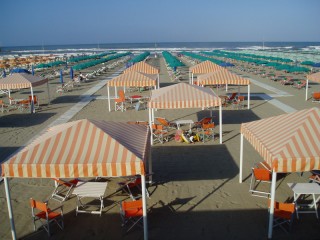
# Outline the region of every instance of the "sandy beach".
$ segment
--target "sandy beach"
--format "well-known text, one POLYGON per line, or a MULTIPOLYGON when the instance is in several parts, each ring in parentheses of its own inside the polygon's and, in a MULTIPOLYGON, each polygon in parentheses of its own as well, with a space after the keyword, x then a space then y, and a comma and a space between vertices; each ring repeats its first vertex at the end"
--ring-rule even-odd
MULTIPOLYGON (((251 166, 263 160, 248 142, 244 142, 244 182, 239 185, 240 124, 282 114, 292 109, 299 110, 320 106, 305 99, 305 89, 299 90, 257 75, 233 68, 229 70, 252 80, 251 91, 251 109, 235 110, 228 106, 223 112, 223 144, 219 144, 217 127, 215 140, 202 143, 189 144, 172 141, 162 144, 157 143, 152 147, 153 175, 154 184, 149 187, 150 197, 147 201, 148 213, 148 231, 150 240, 175 239, 267 239, 268 219, 267 199, 252 196, 249 192, 251 166), (268 102, 260 96, 273 96, 268 102), (280 96, 279 91, 287 93, 280 96)), ((77 103, 88 95, 89 90, 124 69, 124 63, 76 87, 72 91, 60 95, 56 93, 56 88, 59 83, 59 78, 50 80, 51 105, 47 105, 47 91, 45 85, 36 87, 34 91, 39 98, 41 107, 36 114, 15 111, 0 114, 0 156, 2 161, 44 130, 56 122, 77 103)), ((51 239, 143 239, 143 231, 139 227, 126 234, 122 228, 119 212, 119 202, 129 197, 125 194, 115 193, 122 178, 99 179, 99 181, 108 181, 102 216, 87 214, 75 214, 76 200, 74 196, 64 203, 64 231, 54 227, 51 239)), ((42 230, 34 232, 29 203, 29 198, 46 201, 54 189, 53 179, 10 179, 10 186, 17 237, 21 239, 48 239, 47 233, 42 230)), ((109 112, 106 98, 107 94, 107 87, 103 86, 89 97, 91 101, 74 115, 68 115, 71 121, 85 118, 109 121, 148 121, 148 110, 140 110, 130 109, 125 112, 115 111, 109 112)), ((294 221, 292 231, 288 234, 278 228, 274 229, 273 239, 319 239, 319 221, 314 214, 305 214, 294 221)), ((310 172, 302 175, 296 173, 288 174, 277 181, 276 200, 281 201, 293 200, 293 193, 286 183, 293 182, 307 182, 310 172)), ((198 120, 209 115, 209 111, 198 109, 180 109, 178 110, 159 110, 154 115, 172 120, 185 119, 198 120)), ((11 239, 10 226, 3 182, 0 182, 0 239, 11 239)), ((160 69, 160 87, 176 83, 171 81, 163 58, 150 56, 147 62, 160 69)), ((184 61, 187 66, 180 68, 183 78, 179 82, 188 82, 188 62, 184 61)), ((16 98, 29 96, 29 90, 25 89, 12 94, 16 98)), ((219 123, 218 110, 213 110, 213 121, 219 123)), ((319 89, 320 85, 311 84, 310 92, 319 89)), ((84 74, 102 66, 98 66, 82 71, 84 74)), ((238 91, 238 87, 230 86, 228 92, 238 91)), ((246 87, 241 87, 241 94, 247 93, 246 87)), ((57 206, 57 202, 50 200, 49 205, 57 206)), ((145 91, 140 94, 148 96, 151 92, 145 91)), ((220 89, 218 95, 226 93, 224 89, 220 89)))

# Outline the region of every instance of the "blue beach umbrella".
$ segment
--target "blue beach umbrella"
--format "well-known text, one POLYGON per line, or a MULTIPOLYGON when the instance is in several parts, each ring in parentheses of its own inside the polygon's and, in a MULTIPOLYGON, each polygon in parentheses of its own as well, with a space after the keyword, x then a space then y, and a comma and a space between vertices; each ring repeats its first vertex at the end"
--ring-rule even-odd
POLYGON ((34 77, 34 66, 32 64, 32 74, 34 77))
POLYGON ((73 72, 73 68, 71 66, 70 71, 70 78, 73 79, 74 73, 73 72))
POLYGON ((20 68, 14 68, 16 69, 12 69, 11 72, 12 73, 24 73, 31 74, 31 72, 26 69, 20 68))
POLYGON ((6 73, 4 69, 3 72, 2 78, 3 76, 3 78, 6 77, 6 73))
POLYGON ((60 70, 60 83, 63 84, 64 83, 63 78, 63 72, 64 71, 60 70))
POLYGON ((311 66, 313 67, 320 67, 320 62, 318 63, 316 63, 311 66))

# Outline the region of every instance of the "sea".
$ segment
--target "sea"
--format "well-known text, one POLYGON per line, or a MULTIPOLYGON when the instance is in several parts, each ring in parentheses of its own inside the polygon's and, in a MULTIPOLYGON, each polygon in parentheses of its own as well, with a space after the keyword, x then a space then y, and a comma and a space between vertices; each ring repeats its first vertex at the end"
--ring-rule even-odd
POLYGON ((233 51, 240 51, 246 53, 264 53, 275 56, 297 58, 296 60, 301 60, 320 61, 320 42, 161 42, 157 43, 117 43, 95 44, 83 44, 61 45, 48 45, 26 46, 10 46, 0 47, 0 58, 24 56, 27 55, 51 54, 58 55, 76 55, 96 53, 110 51, 130 51, 134 53, 137 52, 148 51, 153 52, 170 51, 174 52, 187 51, 197 52, 204 51, 220 50, 233 51))

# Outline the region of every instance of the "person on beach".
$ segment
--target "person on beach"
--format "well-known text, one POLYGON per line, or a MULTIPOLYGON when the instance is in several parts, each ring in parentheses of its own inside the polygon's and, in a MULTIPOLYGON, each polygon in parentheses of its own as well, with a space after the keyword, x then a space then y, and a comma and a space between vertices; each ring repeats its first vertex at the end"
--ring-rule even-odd
POLYGON ((85 80, 85 78, 81 72, 80 71, 79 78, 80 83, 81 82, 85 80))

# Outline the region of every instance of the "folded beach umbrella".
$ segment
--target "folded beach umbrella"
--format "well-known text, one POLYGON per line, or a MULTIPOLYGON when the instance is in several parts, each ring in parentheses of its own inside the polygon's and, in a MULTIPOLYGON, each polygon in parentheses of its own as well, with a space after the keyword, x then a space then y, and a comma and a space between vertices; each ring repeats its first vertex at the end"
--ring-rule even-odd
POLYGON ((70 71, 70 78, 73 79, 73 68, 71 66, 70 71))
POLYGON ((60 70, 60 83, 63 84, 64 83, 63 78, 63 72, 64 71, 60 70))
POLYGON ((6 73, 4 69, 3 72, 2 78, 3 76, 3 78, 6 77, 6 73))
POLYGON ((32 74, 34 77, 34 66, 32 64, 32 74))
POLYGON ((320 62, 318 63, 316 63, 311 66, 313 67, 320 67, 320 62))

